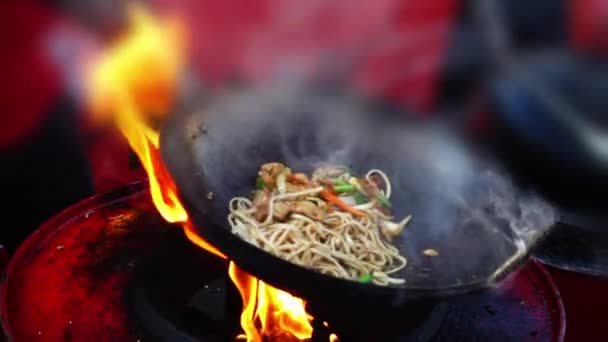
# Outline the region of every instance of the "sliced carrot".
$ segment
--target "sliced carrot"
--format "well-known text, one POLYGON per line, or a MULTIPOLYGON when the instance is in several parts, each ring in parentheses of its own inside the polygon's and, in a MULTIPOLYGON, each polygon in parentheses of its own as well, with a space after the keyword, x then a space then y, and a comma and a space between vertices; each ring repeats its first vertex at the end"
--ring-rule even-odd
POLYGON ((296 177, 297 176, 293 174, 289 174, 287 177, 287 181, 292 184, 297 185, 307 185, 307 183, 296 177))
POLYGON ((344 202, 337 196, 333 194, 327 190, 322 190, 320 195, 324 200, 335 205, 341 209, 354 215, 354 216, 363 217, 367 216, 365 212, 361 211, 350 206, 344 202))

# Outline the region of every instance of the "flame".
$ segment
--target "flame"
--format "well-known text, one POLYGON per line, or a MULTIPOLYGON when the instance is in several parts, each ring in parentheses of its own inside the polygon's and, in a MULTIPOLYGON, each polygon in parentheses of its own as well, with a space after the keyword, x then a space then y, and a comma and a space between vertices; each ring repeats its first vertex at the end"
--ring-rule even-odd
POLYGON ((306 313, 304 301, 286 292, 277 289, 249 275, 237 267, 234 263, 230 263, 229 270, 230 277, 239 290, 244 303, 241 318, 241 325, 246 335, 248 341, 262 341, 262 336, 270 336, 282 340, 287 340, 294 337, 299 340, 310 339, 313 330, 310 324, 312 317, 306 313))
POLYGON ((176 187, 160 159, 159 150, 159 132, 148 125, 145 120, 151 113, 167 112, 175 95, 172 87, 177 81, 177 77, 183 63, 183 34, 178 21, 172 20, 160 23, 140 7, 130 7, 131 25, 125 36, 112 48, 107 51, 92 67, 89 73, 89 101, 93 112, 98 115, 112 113, 112 118, 140 159, 148 174, 152 198, 163 218, 170 222, 185 222, 189 217, 177 197, 176 187), (173 45, 177 48, 166 48, 173 45))
MULTIPOLYGON (((184 64, 185 49, 184 40, 184 28, 176 18, 161 20, 148 13, 143 7, 133 6, 130 10, 130 27, 122 38, 92 63, 87 76, 89 101, 92 112, 96 114, 98 119, 106 120, 110 117, 138 156, 148 174, 152 199, 157 209, 168 222, 181 223, 186 236, 196 245, 222 258, 227 258, 219 250, 200 237, 189 220, 187 212, 180 202, 176 186, 161 158, 159 147, 159 131, 150 123, 160 118, 170 110, 175 98, 178 78, 184 64)), ((230 276, 242 296, 243 302, 241 324, 247 341, 261 341, 265 338, 283 340, 306 340, 312 337, 311 316, 306 313, 304 301, 288 293, 272 287, 241 270, 231 261, 229 268, 230 276)))

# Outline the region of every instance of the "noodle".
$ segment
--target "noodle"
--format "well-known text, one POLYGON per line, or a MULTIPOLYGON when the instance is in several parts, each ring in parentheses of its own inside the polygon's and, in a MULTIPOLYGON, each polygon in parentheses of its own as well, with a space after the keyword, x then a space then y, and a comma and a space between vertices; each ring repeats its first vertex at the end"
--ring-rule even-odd
MULTIPOLYGON (((229 204, 228 221, 234 233, 252 245, 290 262, 329 275, 342 278, 361 281, 362 277, 371 277, 371 282, 377 285, 390 285, 403 284, 406 280, 392 275, 403 269, 407 263, 406 259, 391 242, 392 236, 396 236, 409 221, 409 216, 400 222, 392 222, 392 217, 380 208, 378 201, 368 198, 368 202, 351 206, 365 214, 362 218, 335 207, 318 195, 328 188, 325 184, 329 180, 318 177, 313 172, 313 180, 301 186, 294 191, 280 192, 286 185, 278 183, 275 190, 258 190, 260 198, 267 195, 269 199, 260 206, 260 200, 238 197, 232 199, 229 204), (312 214, 303 209, 298 212, 295 208, 304 202, 308 202, 306 209, 311 206, 312 214), (389 236, 383 225, 397 229, 398 233, 389 236), (286 208, 291 211, 284 220, 277 219, 286 208), (315 219, 313 214, 322 214, 322 219, 315 219)), ((359 182, 353 181, 357 191, 369 193, 369 184, 374 184, 371 176, 378 176, 382 181, 383 190, 378 188, 378 192, 387 199, 391 196, 391 187, 389 179, 381 170, 372 169, 359 182)), ((328 179, 333 182, 339 179, 344 183, 351 176, 347 173, 328 179)), ((288 168, 278 168, 278 163, 267 164, 292 174, 288 168)), ((266 178, 274 182, 275 178, 266 178)), ((347 200, 348 196, 339 198, 347 200)), ((275 179, 280 182, 280 176, 275 179)))

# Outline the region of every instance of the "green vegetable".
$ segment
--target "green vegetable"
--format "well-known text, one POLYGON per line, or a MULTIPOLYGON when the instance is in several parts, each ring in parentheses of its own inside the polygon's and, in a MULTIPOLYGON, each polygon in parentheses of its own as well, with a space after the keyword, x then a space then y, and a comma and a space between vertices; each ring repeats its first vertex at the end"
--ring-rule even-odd
POLYGON ((368 198, 363 194, 359 192, 354 196, 355 202, 358 205, 364 204, 368 202, 368 198))
POLYGON ((335 192, 338 193, 345 193, 352 192, 356 190, 356 187, 353 185, 348 184, 346 185, 336 185, 334 188, 335 192))
POLYGON ((358 280, 360 283, 367 284, 371 283, 373 278, 371 274, 365 274, 358 277, 358 280))
POLYGON ((343 179, 338 179, 335 184, 337 186, 350 186, 351 184, 347 181, 343 179))
POLYGON ((266 185, 264 181, 261 177, 258 177, 256 180, 256 187, 258 190, 262 190, 266 189, 266 185))
POLYGON ((387 208, 391 208, 392 206, 392 205, 385 195, 379 192, 376 197, 380 204, 385 207, 387 208))

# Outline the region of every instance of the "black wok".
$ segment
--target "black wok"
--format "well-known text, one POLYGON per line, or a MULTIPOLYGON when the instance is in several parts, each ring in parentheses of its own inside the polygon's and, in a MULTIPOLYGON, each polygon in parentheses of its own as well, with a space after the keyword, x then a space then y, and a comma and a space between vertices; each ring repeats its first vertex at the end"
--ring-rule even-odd
POLYGON ((355 298, 358 303, 397 306, 416 301, 434 300, 485 288, 502 279, 526 260, 528 253, 548 226, 542 213, 526 211, 522 201, 523 195, 508 186, 508 180, 489 171, 488 165, 457 140, 452 140, 440 129, 408 124, 402 115, 386 116, 385 111, 347 96, 333 93, 291 92, 284 89, 263 94, 245 91, 226 92, 201 105, 191 105, 177 111, 166 123, 161 135, 161 150, 163 159, 176 183, 182 200, 194 225, 202 237, 218 248, 245 271, 275 286, 307 299, 335 303, 351 301, 355 298), (347 165, 359 173, 375 167, 383 169, 392 180, 394 216, 400 217, 413 213, 413 219, 401 238, 396 243, 408 260, 408 266, 400 275, 406 279, 406 285, 387 287, 360 283, 325 275, 285 261, 251 245, 231 233, 227 220, 228 203, 233 197, 247 195, 254 189, 256 175, 260 165, 272 161, 282 161, 295 170, 310 171, 321 163, 331 162, 347 165), (513 230, 514 224, 523 227, 523 222, 539 224, 538 234, 513 230), (437 257, 424 256, 422 250, 434 248, 440 253, 437 257))

